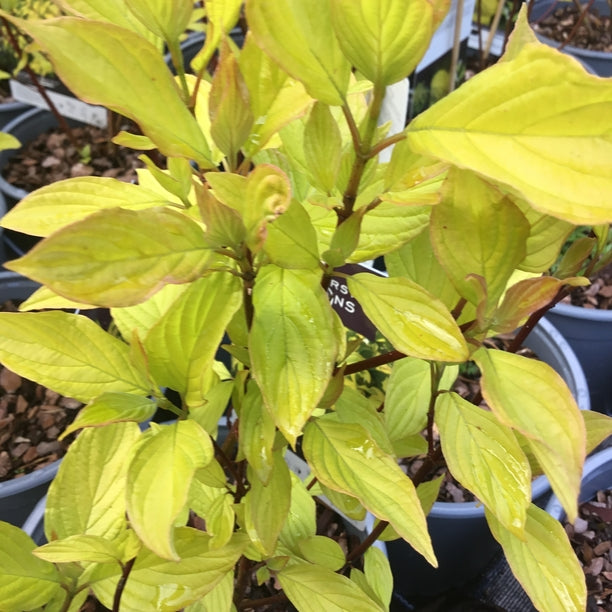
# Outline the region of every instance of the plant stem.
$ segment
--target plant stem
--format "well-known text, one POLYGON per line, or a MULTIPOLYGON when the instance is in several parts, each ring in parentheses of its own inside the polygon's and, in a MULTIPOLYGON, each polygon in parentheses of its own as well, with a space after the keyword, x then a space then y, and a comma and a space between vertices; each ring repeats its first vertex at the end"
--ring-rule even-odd
POLYGON ((248 599, 240 601, 236 606, 239 609, 248 609, 261 607, 269 605, 273 606, 279 604, 284 604, 289 601, 287 597, 283 592, 273 596, 252 600, 248 600, 248 599))
POLYGON ((348 375, 363 371, 396 361, 405 357, 406 355, 399 351, 393 349, 393 351, 372 357, 353 363, 347 365, 344 371, 344 375, 348 375))
POLYGON ((135 562, 136 558, 135 556, 122 566, 122 574, 118 582, 115 592, 114 596, 112 612, 119 612, 120 608, 120 603, 121 597, 127 582, 127 580, 135 562))
POLYGON ((346 558, 347 564, 349 564, 363 555, 368 548, 374 544, 374 543, 380 536, 388 525, 388 521, 381 520, 373 529, 363 541, 348 554, 346 558))

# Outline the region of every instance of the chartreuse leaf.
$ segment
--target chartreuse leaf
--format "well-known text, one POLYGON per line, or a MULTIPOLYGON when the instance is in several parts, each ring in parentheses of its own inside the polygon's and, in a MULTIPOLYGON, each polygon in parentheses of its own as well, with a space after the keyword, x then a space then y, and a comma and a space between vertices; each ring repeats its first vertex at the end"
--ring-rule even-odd
POLYGON ((400 535, 407 541, 435 567, 436 562, 425 520, 414 486, 398 465, 393 457, 381 451, 363 427, 357 424, 342 423, 332 415, 311 422, 304 428, 303 451, 314 474, 323 484, 331 488, 357 497, 364 506, 377 517, 390 522, 400 535))
POLYGON ((254 315, 249 342, 249 349, 254 376, 262 392, 266 406, 272 415, 277 426, 289 441, 293 443, 325 392, 335 364, 338 348, 334 332, 334 315, 320 283, 320 277, 318 273, 303 270, 293 271, 270 265, 260 269, 253 292, 254 315))
POLYGON ((268 234, 263 248, 272 263, 284 268, 305 269, 313 270, 319 267, 320 261, 318 254, 317 236, 308 214, 298 201, 293 200, 289 208, 270 225, 267 230, 268 234))
MULTIPOLYGON (((227 578, 227 574, 232 570, 245 548, 248 540, 240 534, 235 534, 226 546, 216 549, 210 549, 210 537, 201 531, 187 527, 178 527, 175 536, 175 545, 180 561, 171 561, 158 557, 151 551, 144 549, 139 553, 133 566, 121 597, 121 607, 127 610, 141 610, 154 609, 166 612, 178 610, 199 600, 227 578)), ((122 571, 120 567, 102 566, 92 576, 94 593, 105 606, 112 608, 114 594, 122 571)))
POLYGON ((78 534, 63 539, 54 541, 37 548, 34 552, 36 557, 54 563, 88 562, 101 563, 116 563, 122 560, 122 552, 114 543, 100 536, 83 534, 78 534))
POLYGON ((554 264, 562 247, 574 226, 567 222, 546 214, 541 213, 533 208, 521 198, 513 198, 514 203, 520 208, 530 225, 530 232, 526 244, 526 256, 519 266, 520 269, 530 272, 539 273, 546 271, 554 264))
POLYGON ((485 510, 487 521, 494 536, 502 546, 510 568, 537 609, 542 612, 556 612, 560 610, 578 612, 586 609, 586 590, 584 573, 560 523, 543 510, 532 504, 528 509, 524 533, 522 538, 515 535, 505 529, 491 513, 488 509, 485 510))
POLYGON ((570 520, 575 520, 577 513, 577 502, 585 453, 586 438, 584 421, 574 399, 562 378, 547 363, 499 350, 481 348, 472 355, 482 373, 481 384, 483 396, 500 423, 515 429, 527 438, 530 448, 550 481, 553 490, 561 502, 570 520))
POLYGON ((260 552, 267 556, 271 556, 276 548, 277 541, 290 509, 291 481, 289 469, 284 459, 284 451, 280 450, 275 452, 273 458, 274 466, 266 486, 259 480, 249 466, 247 473, 251 487, 244 499, 246 530, 251 540, 260 552))
POLYGON ((0 607, 7 612, 22 612, 39 608, 61 593, 60 576, 54 565, 46 561, 33 557, 32 552, 36 547, 32 539, 19 528, 5 522, 0 522, 0 538, 2 542, 0 549, 0 565, 3 569, 0 573, 0 607))
POLYGON ((531 500, 531 473, 529 464, 511 429, 499 423, 493 414, 468 402, 455 393, 443 393, 436 401, 435 422, 439 430, 443 453, 451 472, 463 486, 470 490, 497 518, 505 528, 520 536, 524 528, 527 508, 531 500))
POLYGON ((314 499, 300 478, 294 473, 290 471, 291 483, 291 491, 290 508, 279 536, 280 542, 297 553, 297 544, 301 539, 311 537, 316 534, 316 507, 314 499))
POLYGON ((286 567, 276 574, 277 578, 285 593, 293 605, 301 611, 306 612, 318 612, 322 610, 329 612, 345 612, 349 610, 356 612, 366 612, 383 611, 382 607, 366 595, 356 584, 346 577, 324 567, 307 563, 297 563, 286 567))
POLYGON ((251 468, 263 485, 267 485, 272 474, 274 466, 273 450, 276 434, 276 428, 272 417, 265 407, 261 393, 255 381, 249 381, 246 393, 242 401, 239 414, 239 437, 240 449, 244 454, 251 468))
MULTIPOLYGON (((424 230, 429 224, 430 206, 412 206, 408 207, 398 206, 391 202, 381 202, 378 206, 363 216, 358 246, 349 258, 349 262, 358 262, 373 258, 386 253, 401 246, 424 230)), ((330 220, 337 219, 334 213, 330 220)))
POLYGON ((85 429, 71 445, 48 492, 45 519, 45 532, 49 541, 80 534, 99 535, 111 540, 125 527, 125 482, 129 457, 141 434, 137 423, 128 422, 114 424, 99 428, 85 429))
POLYGON ((129 348, 125 343, 106 332, 88 317, 59 311, 35 313, 0 313, 0 325, 2 332, 0 339, 0 361, 20 375, 35 381, 60 393, 84 402, 89 402, 105 391, 132 393, 145 396, 151 390, 145 374, 133 366, 129 358, 129 348))
POLYGON ((342 150, 342 139, 338 125, 331 112, 329 106, 317 101, 313 107, 305 126, 304 135, 304 154, 307 165, 313 176, 315 186, 328 193, 332 192, 335 186, 339 170, 342 150))
MULTIPOLYGON (((431 366, 427 361, 408 357, 395 362, 387 383, 385 401, 384 418, 386 429, 395 446, 404 439, 419 433, 424 429, 427 423, 427 415, 431 401, 432 393, 438 390, 432 389, 432 379, 431 366)), ((444 371, 438 389, 449 389, 455 380, 458 372, 457 366, 448 366, 444 371)))
POLYGON ((603 441, 612 434, 612 418, 605 414, 594 411, 587 410, 580 411, 585 423, 587 438, 586 450, 587 454, 591 452, 603 441))
POLYGON ((297 546, 303 558, 310 562, 327 568, 335 572, 341 569, 345 563, 345 554, 337 541, 325 536, 314 535, 298 541, 297 546))
POLYGON ((155 412, 157 405, 155 401, 144 396, 118 392, 104 392, 79 412, 76 419, 61 434, 60 439, 84 427, 105 425, 115 422, 131 421, 142 422, 152 417, 155 412))
POLYGON ((307 91, 312 97, 328 104, 340 106, 345 100, 349 82, 350 70, 350 63, 341 51, 336 37, 332 29, 330 4, 323 0, 313 0, 307 3, 296 0, 279 0, 273 4, 262 0, 249 0, 246 5, 247 19, 256 42, 267 53, 290 75, 303 83, 307 91))
POLYGON ((55 292, 70 299, 109 307, 132 305, 148 298, 168 283, 182 283, 194 280, 208 267, 209 254, 203 232, 197 224, 184 215, 166 208, 153 208, 136 212, 116 208, 98 212, 55 233, 37 245, 22 258, 9 262, 6 266, 46 285, 55 292), (85 251, 89 257, 82 257, 85 251))
POLYGON ((470 281, 471 275, 479 275, 486 283, 488 312, 495 307, 512 273, 525 256, 525 244, 529 231, 529 224, 520 210, 508 199, 503 199, 502 194, 473 173, 451 169, 443 186, 441 203, 433 208, 431 216, 431 241, 438 260, 462 297, 477 306, 480 302, 480 296, 470 281))
POLYGON ((210 544, 211 549, 219 548, 226 545, 230 540, 234 531, 235 523, 234 500, 230 494, 224 494, 216 498, 211 505, 205 518, 206 522, 206 530, 212 537, 210 544))
MULTIPOLYGON (((538 42, 527 42, 519 49, 515 49, 511 58, 496 64, 439 101, 412 121, 406 131, 411 147, 417 152, 472 170, 489 179, 511 186, 539 211, 574 224, 595 224, 612 220, 612 211, 607 203, 612 189, 612 177, 609 172, 612 149, 609 121, 601 122, 600 117, 611 117, 607 110, 612 102, 612 91, 607 82, 589 74, 572 58, 538 42), (499 160, 513 160, 508 165, 499 160)), ((529 25, 524 15, 518 22, 513 35, 518 38, 529 25)))
POLYGON ((229 571, 223 579, 209 592, 202 598, 190 605, 184 608, 184 612, 232 612, 234 588, 234 571, 229 571))
POLYGON ((53 232, 69 224, 82 219, 102 209, 120 207, 135 210, 165 205, 168 201, 164 197, 138 185, 103 177, 77 177, 56 182, 33 191, 23 199, 2 218, 1 223, 3 227, 38 236, 47 236, 53 232))
POLYGON ((450 313, 440 301, 415 283, 405 278, 390 278, 380 277, 370 274, 362 273, 351 276, 347 279, 349 291, 359 302, 368 317, 397 350, 414 357, 431 360, 450 362, 462 362, 468 358, 468 350, 465 340, 450 313))
POLYGON ((21 145, 20 141, 14 136, 11 134, 0 132, 0 150, 15 149, 19 148, 21 145))
POLYGON ((156 380, 160 385, 169 387, 183 394, 186 402, 198 405, 206 391, 216 350, 222 339, 226 326, 242 303, 241 285, 239 279, 228 273, 219 272, 203 277, 192 283, 150 331, 144 341, 150 368, 156 380))
POLYGON ((150 330, 172 306, 178 298, 189 287, 188 283, 180 285, 166 285, 147 300, 133 306, 113 308, 111 312, 113 320, 124 339, 131 339, 134 331, 143 340, 150 330))
POLYGON ((205 44, 191 62, 194 72, 199 73, 203 68, 207 66, 222 38, 237 22, 242 4, 242 0, 206 0, 206 29, 205 44))
POLYGON ((243 147, 246 154, 250 157, 267 145, 271 137, 290 121, 305 114, 313 101, 301 83, 293 79, 256 45, 251 34, 247 34, 245 43, 241 50, 239 61, 242 73, 248 89, 250 104, 254 120, 248 140, 243 147))
POLYGON ((152 32, 169 43, 177 41, 184 32, 189 23, 194 6, 191 0, 179 0, 170 4, 162 0, 126 0, 126 5, 139 20, 152 32))
POLYGON ((230 167, 235 169, 237 162, 237 155, 249 135, 253 121, 253 117, 249 103, 249 94, 237 60, 226 42, 221 46, 220 61, 214 73, 209 98, 209 109, 211 121, 211 134, 218 147, 227 157, 230 161, 230 167))
POLYGON ((196 188, 198 208, 203 221, 206 227, 206 240, 212 248, 218 249, 227 248, 239 251, 241 245, 246 239, 246 229, 240 215, 237 210, 223 204, 214 197, 209 189, 198 185, 196 188))
POLYGON ((192 114, 182 100, 178 89, 159 51, 150 43, 136 33, 108 23, 66 17, 52 20, 36 21, 19 21, 18 26, 28 33, 53 60, 54 70, 66 86, 77 96, 87 102, 102 105, 135 121, 163 154, 169 157, 186 157, 207 168, 214 167, 209 146, 192 114), (74 62, 74 57, 79 57, 79 62, 74 62))
POLYGON ((443 302, 449 310, 453 309, 460 298, 459 294, 435 255, 431 244, 429 231, 422 231, 399 249, 385 255, 385 262, 389 275, 393 277, 406 277, 417 283, 443 302))
POLYGON ((213 447, 208 435, 194 420, 188 420, 161 427, 139 445, 128 468, 126 501, 130 523, 140 538, 148 548, 162 558, 176 561, 180 559, 173 531, 174 523, 187 501, 191 481, 196 470, 207 465, 213 457, 213 447))
POLYGON ((344 0, 332 0, 331 5, 332 22, 341 47, 348 59, 363 75, 379 87, 383 87, 406 78, 417 66, 429 45, 434 31, 435 4, 422 0, 344 0))
POLYGON ((50 309, 85 310, 94 309, 96 306, 87 305, 69 300, 54 293, 46 287, 42 286, 29 296, 30 297, 19 305, 19 311, 26 312, 26 311, 50 309))
POLYGON ((384 609, 388 609, 390 604, 393 590, 393 578, 388 558, 383 551, 373 545, 364 552, 364 573, 368 584, 373 592, 375 600, 379 602, 384 609))

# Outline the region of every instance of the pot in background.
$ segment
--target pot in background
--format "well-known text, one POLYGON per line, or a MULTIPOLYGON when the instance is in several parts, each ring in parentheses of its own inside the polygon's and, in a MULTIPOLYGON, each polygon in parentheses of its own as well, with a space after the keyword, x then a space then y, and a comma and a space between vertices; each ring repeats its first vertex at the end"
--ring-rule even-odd
MULTIPOLYGON (((459 589, 478 579, 501 553, 501 548, 490 532, 485 518, 484 507, 476 502, 455 503, 445 502, 436 502, 426 519, 439 565, 437 569, 433 568, 408 544, 402 540, 387 541, 387 550, 394 576, 395 590, 406 600, 418 604, 430 601, 431 597, 455 589, 459 589)), ((580 408, 584 410, 590 409, 588 386, 579 362, 569 345, 549 321, 541 320, 525 342, 525 346, 533 351, 539 359, 547 363, 561 375, 570 389, 580 408)), ((543 508, 550 495, 550 485, 546 476, 539 476, 532 482, 532 500, 543 508)))
POLYGON ((15 102, 5 102, 0 105, 0 131, 4 131, 5 126, 21 114, 32 108, 31 106, 22 102, 13 101, 15 102))
POLYGON ((612 311, 586 308, 568 304, 560 303, 548 312, 545 318, 551 322, 559 331, 571 347, 579 360, 587 380, 590 394, 591 408, 596 411, 612 416, 612 311))

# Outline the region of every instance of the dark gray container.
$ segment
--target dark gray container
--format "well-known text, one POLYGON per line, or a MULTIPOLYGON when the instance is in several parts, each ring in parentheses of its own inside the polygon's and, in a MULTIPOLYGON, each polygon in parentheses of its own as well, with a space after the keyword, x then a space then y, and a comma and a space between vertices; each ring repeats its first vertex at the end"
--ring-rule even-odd
POLYGON ((4 127, 15 118, 33 107, 29 105, 21 102, 14 102, 5 102, 0 105, 0 131, 4 131, 4 127))
MULTIPOLYGON (((0 483, 0 519, 20 527, 38 502, 45 494, 60 465, 60 460, 24 476, 0 483)), ((0 276, 0 302, 12 299, 26 300, 40 285, 11 271, 1 271, 0 276)))
MULTIPOLYGON (((394 577, 395 588, 406 600, 416 603, 422 603, 441 593, 464 587, 479 578, 501 552, 501 548, 491 534, 485 519, 484 507, 474 502, 466 503, 436 502, 427 518, 428 527, 439 564, 437 570, 431 566, 403 540, 387 542, 387 550, 394 577)), ((584 410, 590 409, 588 387, 579 362, 567 342, 549 321, 541 320, 525 342, 525 346, 534 351, 542 361, 546 362, 560 374, 570 389, 580 408, 584 410)), ((532 481, 532 500, 543 508, 550 495, 550 483, 544 475, 532 481)))
POLYGON ((562 303, 557 305, 547 313, 546 318, 560 331, 571 347, 579 360, 587 380, 590 393, 591 406, 593 410, 607 414, 612 416, 612 311, 585 308, 562 303))
MULTIPOLYGON (((598 491, 612 489, 612 447, 608 447, 591 455, 585 462, 579 497, 579 503, 585 502, 593 499, 598 491)), ((550 499, 545 508, 548 513, 554 518, 560 521, 565 519, 565 512, 558 498, 554 494, 550 499)))
MULTIPOLYGON (((563 47, 562 51, 574 57, 583 64, 588 71, 602 77, 608 77, 612 76, 612 53, 585 49, 569 44, 563 47)), ((532 24, 553 12, 557 8, 563 4, 558 0, 536 0, 531 8, 530 21, 532 24)), ((611 10, 607 3, 607 0, 594 0, 592 8, 597 9, 600 15, 610 15, 611 10)), ((537 38, 542 42, 557 49, 561 43, 536 33, 537 38)))

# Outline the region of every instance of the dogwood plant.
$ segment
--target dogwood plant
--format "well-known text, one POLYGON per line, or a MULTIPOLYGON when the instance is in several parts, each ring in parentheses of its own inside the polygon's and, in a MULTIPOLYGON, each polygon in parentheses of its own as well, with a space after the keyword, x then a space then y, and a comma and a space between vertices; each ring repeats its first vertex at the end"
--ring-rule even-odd
POLYGON ((187 73, 177 48, 194 12, 193 0, 61 0, 66 18, 12 23, 26 31, 50 59, 58 76, 78 97, 133 119, 141 133, 115 135, 115 143, 161 153, 147 156, 137 185, 106 178, 76 178, 54 183, 30 194, 3 218, 2 226, 45 238, 26 255, 5 265, 44 285, 17 313, 0 313, 0 360, 14 371, 88 404, 64 434, 80 430, 51 486, 44 519, 48 543, 38 548, 22 530, 0 523, 0 607, 4 610, 77 610, 89 592, 112 610, 233 610, 290 602, 299 610, 386 610, 393 586, 387 560, 372 543, 378 538, 402 538, 436 566, 425 519, 439 486, 423 468, 412 480, 398 465, 398 459, 423 454, 426 468, 442 456, 454 477, 483 503, 490 529, 503 548, 511 568, 539 610, 583 610, 586 602, 584 577, 561 526, 531 502, 531 476, 544 472, 571 519, 575 519, 582 467, 587 450, 611 430, 606 416, 581 414, 564 381, 548 365, 490 347, 485 339, 520 328, 517 344, 559 292, 586 279, 545 275, 575 225, 605 227, 612 219, 612 82, 589 75, 576 61, 536 41, 522 12, 506 53, 497 64, 469 80, 393 135, 378 120, 387 87, 411 75, 449 7, 449 0, 246 0, 205 0, 206 40, 187 73), (327 289, 341 280, 393 349, 381 356, 355 362, 344 324, 330 304, 327 289), (361 545, 349 550, 317 529, 317 508, 325 502, 355 520, 372 513, 377 525, 361 545), (344 384, 344 376, 385 362, 392 365, 384 402, 344 384), (477 363, 487 410, 449 390, 460 363, 477 363), (106 332, 84 316, 59 308, 110 307, 114 325, 106 332), (345 273, 344 265, 384 256, 390 276, 345 273), (174 412, 175 422, 139 429, 160 407, 174 412), (228 35, 244 8, 245 36, 239 47, 228 35), (289 468, 288 451, 301 453, 306 466, 298 475, 289 468), (175 77, 163 60, 161 41, 173 52, 175 77), (219 349, 232 356, 229 370, 219 360, 219 349))

